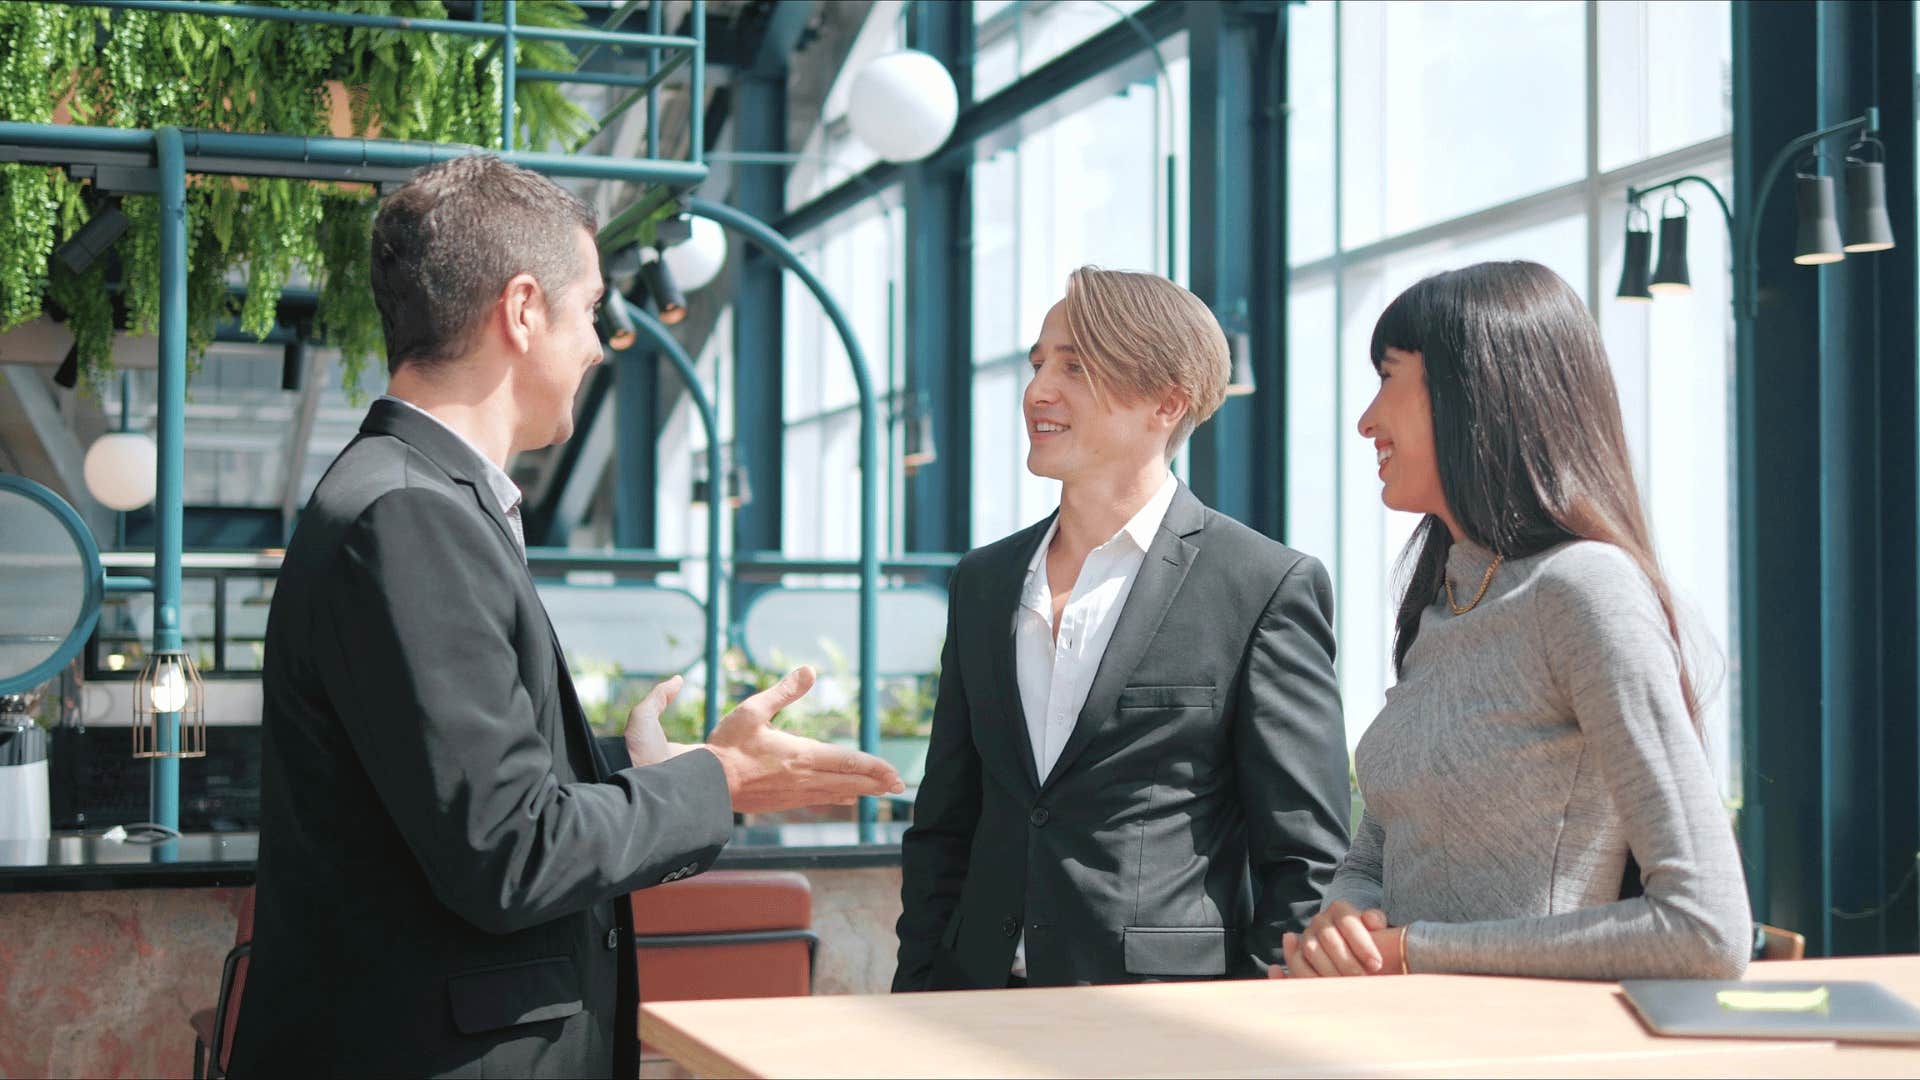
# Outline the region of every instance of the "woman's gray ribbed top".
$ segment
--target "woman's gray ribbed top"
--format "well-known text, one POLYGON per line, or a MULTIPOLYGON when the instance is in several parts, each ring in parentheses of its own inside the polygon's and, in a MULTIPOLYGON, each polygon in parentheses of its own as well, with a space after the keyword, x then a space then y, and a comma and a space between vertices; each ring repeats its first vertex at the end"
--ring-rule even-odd
MULTIPOLYGON (((1576 542, 1501 564, 1480 604, 1457 617, 1443 601, 1427 608, 1401 678, 1357 749, 1356 768, 1367 811, 1327 897, 1384 909, 1392 926, 1406 925, 1410 970, 1581 978, 1740 977, 1750 952, 1752 929, 1744 880, 1727 813, 1679 689, 1675 648, 1651 583, 1622 549, 1599 542, 1576 542), (1645 895, 1618 899, 1629 848, 1639 863, 1645 895)), ((1455 543, 1446 566, 1458 601, 1469 601, 1494 557, 1476 544, 1455 543)))

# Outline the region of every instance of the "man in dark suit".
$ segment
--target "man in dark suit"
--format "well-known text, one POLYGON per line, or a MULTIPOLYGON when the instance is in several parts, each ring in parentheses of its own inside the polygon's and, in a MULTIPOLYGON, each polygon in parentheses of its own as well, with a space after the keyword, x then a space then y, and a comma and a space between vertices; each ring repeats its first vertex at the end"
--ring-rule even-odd
POLYGON ((526 564, 517 490, 503 471, 510 454, 567 439, 581 376, 603 357, 593 322, 602 286, 591 211, 552 182, 487 155, 431 166, 385 202, 374 224, 372 286, 383 317, 391 374, 389 389, 317 487, 286 554, 269 619, 264 675, 262 812, 254 941, 230 1069, 234 1075, 635 1076, 637 990, 627 893, 706 870, 731 835, 732 813, 842 801, 899 788, 885 762, 770 730, 768 720, 812 684, 805 668, 727 716, 705 747, 658 747, 658 714, 678 687, 670 680, 632 712, 626 738, 637 767, 610 769, 600 758, 526 564))
POLYGON ((1084 268, 1071 275, 1066 298, 1049 313, 1029 358, 1034 374, 1024 396, 1030 471, 1062 481, 1059 511, 1044 521, 966 556, 955 570, 931 745, 904 850, 896 991, 1256 976, 1281 959, 1281 936, 1312 917, 1348 844, 1348 760, 1335 672, 1330 580, 1319 563, 1207 508, 1167 470, 1174 451, 1222 403, 1230 370, 1226 342, 1212 314, 1194 295, 1162 278, 1084 268))

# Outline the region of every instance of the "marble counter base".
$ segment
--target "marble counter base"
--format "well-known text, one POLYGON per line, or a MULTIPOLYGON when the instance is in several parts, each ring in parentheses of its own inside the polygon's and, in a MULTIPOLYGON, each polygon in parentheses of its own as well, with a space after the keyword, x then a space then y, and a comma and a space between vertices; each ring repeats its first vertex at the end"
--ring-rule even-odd
POLYGON ((232 943, 244 889, 204 888, 44 893, 0 893, 0 1045, 0 1077, 190 1077, 194 1037, 188 1025, 192 1012, 214 1005, 222 963, 232 943))

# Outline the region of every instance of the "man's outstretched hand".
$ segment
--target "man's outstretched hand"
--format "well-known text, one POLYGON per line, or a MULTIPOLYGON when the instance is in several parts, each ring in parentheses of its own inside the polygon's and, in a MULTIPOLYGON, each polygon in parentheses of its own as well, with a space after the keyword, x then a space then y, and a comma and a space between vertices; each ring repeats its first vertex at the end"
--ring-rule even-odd
MULTIPOLYGON (((805 738, 770 727, 776 714, 805 696, 816 680, 812 668, 803 666, 792 671, 772 687, 747 699, 721 720, 705 745, 722 763, 734 811, 746 813, 769 812, 826 804, 846 804, 862 796, 903 792, 905 788, 893 766, 871 755, 805 738)), ((625 737, 630 757, 636 766, 653 764, 699 746, 667 742, 658 721, 683 684, 678 676, 658 685, 631 711, 625 737)))

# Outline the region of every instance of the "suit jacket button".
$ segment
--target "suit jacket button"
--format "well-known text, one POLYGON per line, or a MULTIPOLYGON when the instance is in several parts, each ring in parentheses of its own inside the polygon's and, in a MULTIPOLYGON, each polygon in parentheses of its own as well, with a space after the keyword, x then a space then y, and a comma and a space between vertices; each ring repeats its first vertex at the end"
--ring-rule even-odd
POLYGON ((617 950, 619 942, 619 933, 617 928, 608 930, 606 938, 606 948, 610 951, 617 950))
POLYGON ((1029 821, 1031 825, 1037 828, 1045 826, 1049 820, 1050 814, 1047 808, 1042 806, 1034 808, 1030 815, 1029 821))
POLYGON ((1002 927, 1003 932, 1006 937, 1011 938, 1017 936, 1020 928, 1020 923, 1017 917, 1010 915, 1003 920, 1002 927))

